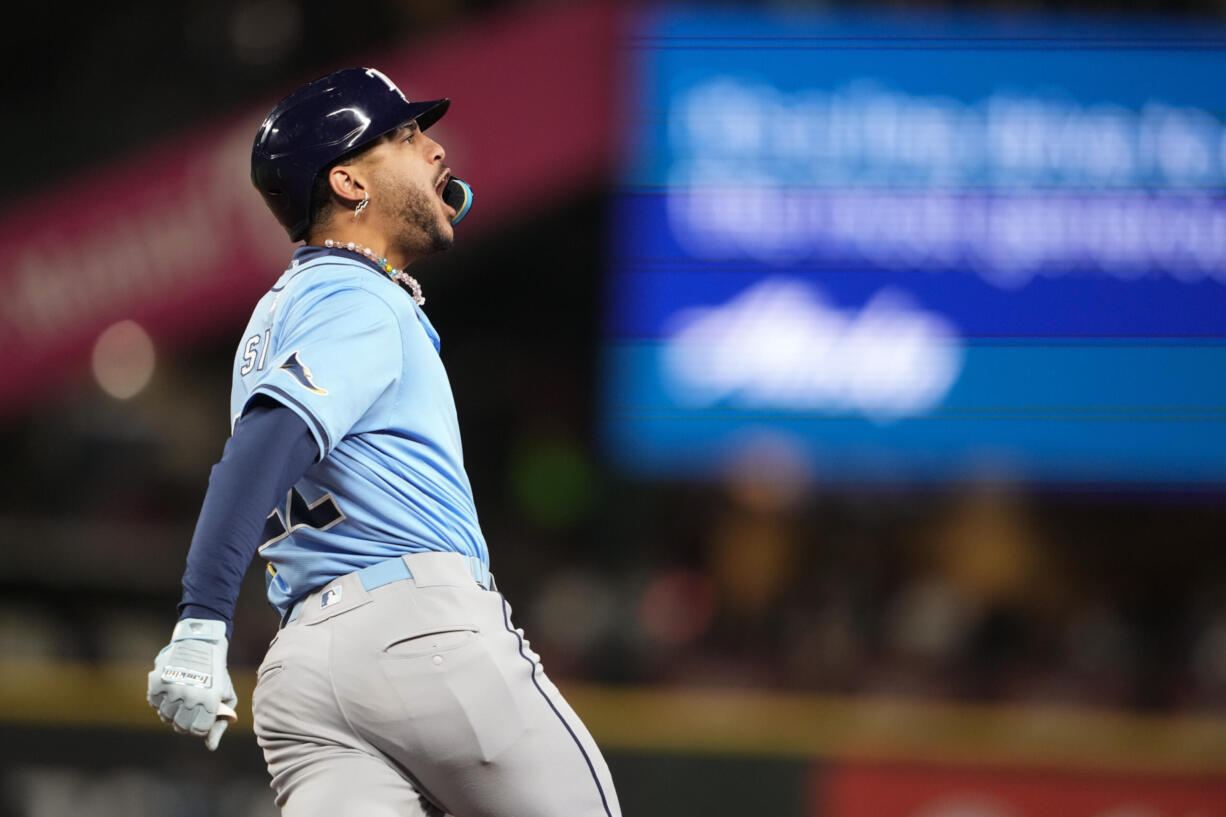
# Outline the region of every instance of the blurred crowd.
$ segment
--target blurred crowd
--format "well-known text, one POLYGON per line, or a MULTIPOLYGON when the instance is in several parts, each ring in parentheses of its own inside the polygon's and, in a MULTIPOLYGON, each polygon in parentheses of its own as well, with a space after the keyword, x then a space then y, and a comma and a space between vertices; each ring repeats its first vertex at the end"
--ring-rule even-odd
MULTIPOLYGON (((1101 502, 1033 495, 1005 485, 985 483, 951 491, 836 493, 747 481, 688 491, 665 490, 654 502, 687 509, 688 524, 673 524, 621 545, 639 553, 641 562, 619 569, 609 564, 576 565, 547 575, 532 607, 532 631, 546 660, 576 676, 685 685, 743 686, 932 699, 1063 704, 1161 710, 1212 710, 1226 703, 1226 605, 1209 535, 1180 540, 1170 515, 1137 508, 1120 496, 1101 502)), ((1221 517, 1221 510, 1201 509, 1207 517, 1221 517)))

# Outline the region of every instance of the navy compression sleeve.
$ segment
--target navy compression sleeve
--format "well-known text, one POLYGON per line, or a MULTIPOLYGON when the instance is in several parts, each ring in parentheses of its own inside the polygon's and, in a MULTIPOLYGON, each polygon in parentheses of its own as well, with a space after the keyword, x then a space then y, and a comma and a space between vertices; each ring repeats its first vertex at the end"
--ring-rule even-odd
POLYGON ((188 554, 178 618, 224 619, 228 640, 231 636, 233 611, 239 594, 242 579, 259 545, 267 515, 321 454, 305 422, 292 410, 267 398, 253 404, 237 423, 219 462, 214 466, 188 554))

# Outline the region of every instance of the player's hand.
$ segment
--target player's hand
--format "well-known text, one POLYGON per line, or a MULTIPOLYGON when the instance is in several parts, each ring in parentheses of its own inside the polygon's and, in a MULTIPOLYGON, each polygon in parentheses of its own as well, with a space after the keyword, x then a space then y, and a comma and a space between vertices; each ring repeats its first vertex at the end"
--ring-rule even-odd
POLYGON ((147 698, 164 722, 171 723, 177 732, 205 738, 206 747, 211 751, 216 749, 227 724, 236 720, 235 707, 237 700, 226 666, 227 641, 224 621, 188 618, 179 621, 173 632, 171 642, 158 653, 153 671, 149 672, 147 698))

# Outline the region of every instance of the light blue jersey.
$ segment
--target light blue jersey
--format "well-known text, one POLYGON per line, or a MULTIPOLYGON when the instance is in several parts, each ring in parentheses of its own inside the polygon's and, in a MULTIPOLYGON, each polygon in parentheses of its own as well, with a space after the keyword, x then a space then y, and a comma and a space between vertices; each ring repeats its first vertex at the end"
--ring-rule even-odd
POLYGON ((323 455, 269 516, 259 553, 268 561, 268 600, 282 615, 296 599, 339 576, 409 552, 452 551, 490 563, 463 460, 457 419, 450 385, 440 358, 438 334, 408 293, 359 257, 345 251, 305 247, 296 252, 292 265, 257 305, 236 354, 230 415, 236 422, 256 395, 265 395, 294 410, 308 425, 323 455))

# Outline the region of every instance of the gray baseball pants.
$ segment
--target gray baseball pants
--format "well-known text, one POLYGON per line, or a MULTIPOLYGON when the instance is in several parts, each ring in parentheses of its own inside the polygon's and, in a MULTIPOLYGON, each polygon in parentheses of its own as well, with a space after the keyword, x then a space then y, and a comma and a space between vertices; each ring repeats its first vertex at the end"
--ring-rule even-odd
POLYGON ((459 817, 620 817, 620 808, 606 763, 586 728, 545 675, 537 656, 510 620, 510 608, 501 595, 477 585, 463 556, 430 552, 403 556, 414 577, 366 591, 354 573, 339 578, 307 597, 299 616, 277 633, 261 666, 253 699, 254 725, 283 817, 435 817, 444 812, 459 817))

